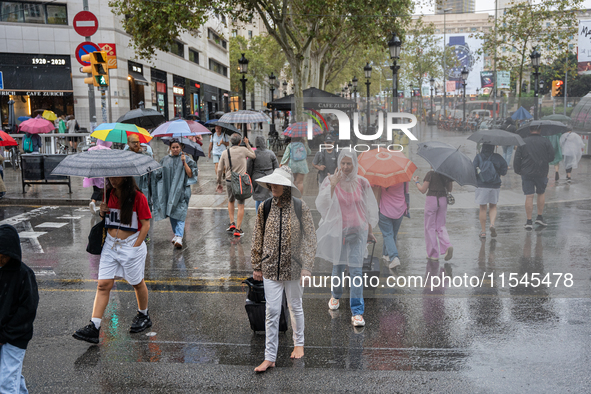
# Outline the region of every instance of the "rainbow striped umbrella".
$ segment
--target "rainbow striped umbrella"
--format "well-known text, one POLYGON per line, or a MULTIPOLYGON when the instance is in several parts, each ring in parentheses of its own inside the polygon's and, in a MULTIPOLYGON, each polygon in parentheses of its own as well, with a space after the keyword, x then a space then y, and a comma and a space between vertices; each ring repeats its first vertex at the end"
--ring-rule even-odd
MULTIPOLYGON (((291 138, 296 138, 307 137, 308 122, 297 122, 290 125, 283 133, 285 135, 291 138)), ((322 130, 317 124, 312 124, 313 131, 313 135, 318 135, 322 134, 322 130)))
POLYGON ((114 123, 103 123, 98 126, 90 136, 100 140, 121 143, 127 143, 127 136, 130 134, 137 134, 141 143, 148 143, 152 138, 149 132, 145 129, 132 124, 114 123))

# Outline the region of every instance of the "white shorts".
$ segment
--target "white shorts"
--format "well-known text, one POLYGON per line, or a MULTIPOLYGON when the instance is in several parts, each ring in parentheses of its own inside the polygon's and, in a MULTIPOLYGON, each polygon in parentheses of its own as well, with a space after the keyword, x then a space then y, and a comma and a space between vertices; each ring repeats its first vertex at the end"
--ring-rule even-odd
POLYGON ((147 255, 147 247, 144 241, 139 247, 133 247, 139 235, 139 231, 135 234, 124 240, 113 237, 107 233, 100 260, 99 267, 98 279, 113 279, 116 277, 123 277, 130 285, 137 285, 143 280, 144 276, 146 255, 147 255))

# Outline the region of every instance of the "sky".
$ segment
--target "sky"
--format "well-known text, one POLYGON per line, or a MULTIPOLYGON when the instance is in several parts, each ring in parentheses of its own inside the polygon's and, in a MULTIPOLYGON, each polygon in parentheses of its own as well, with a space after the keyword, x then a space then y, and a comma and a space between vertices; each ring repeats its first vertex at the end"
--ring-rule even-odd
MULTIPOLYGON (((494 0, 475 0, 475 12, 488 12, 494 15, 494 0)), ((583 7, 587 9, 591 9, 591 0, 583 0, 583 7)), ((433 7, 427 7, 422 9, 425 14, 433 14, 433 7)), ((414 12, 420 13, 419 8, 414 12)))

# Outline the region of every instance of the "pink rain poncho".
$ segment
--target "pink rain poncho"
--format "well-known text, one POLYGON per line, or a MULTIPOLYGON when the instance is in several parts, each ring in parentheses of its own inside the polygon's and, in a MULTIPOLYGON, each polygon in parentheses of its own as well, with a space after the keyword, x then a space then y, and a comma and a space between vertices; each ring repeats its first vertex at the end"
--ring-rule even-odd
MULTIPOLYGON (((104 187, 104 178, 83 178, 83 187, 90 187, 95 186, 101 189, 105 188, 104 187)), ((112 142, 108 141, 97 140, 97 145, 88 149, 89 151, 93 150, 110 149, 112 145, 112 142)))
POLYGON ((564 164, 566 169, 574 169, 578 168, 578 163, 581 159, 582 155, 582 150, 584 147, 584 143, 579 135, 571 131, 563 134, 560 138, 560 142, 562 153, 564 160, 564 164))
POLYGON ((349 149, 344 149, 338 155, 338 170, 341 170, 343 158, 348 157, 352 159, 354 169, 349 175, 344 175, 335 188, 331 197, 331 188, 330 177, 325 178, 320 188, 316 202, 316 206, 322 217, 317 232, 318 243, 316 256, 331 262, 335 265, 342 264, 360 267, 364 261, 351 261, 347 255, 341 255, 342 248, 347 239, 360 233, 366 240, 370 226, 375 229, 379 220, 379 213, 377 201, 368 180, 358 174, 357 154, 349 149))

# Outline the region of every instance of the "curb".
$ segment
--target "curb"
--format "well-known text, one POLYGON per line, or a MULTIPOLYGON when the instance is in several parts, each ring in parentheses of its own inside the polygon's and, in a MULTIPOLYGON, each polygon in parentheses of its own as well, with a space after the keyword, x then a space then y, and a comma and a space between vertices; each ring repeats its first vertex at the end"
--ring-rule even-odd
POLYGON ((52 206, 88 206, 89 202, 89 199, 69 199, 47 198, 25 198, 5 197, 0 200, 0 206, 17 205, 26 205, 43 206, 47 205, 52 206))

